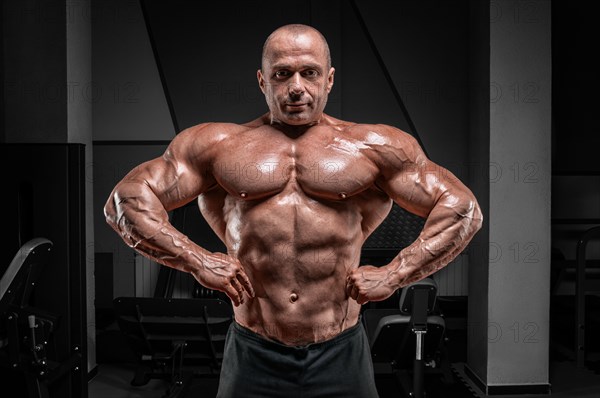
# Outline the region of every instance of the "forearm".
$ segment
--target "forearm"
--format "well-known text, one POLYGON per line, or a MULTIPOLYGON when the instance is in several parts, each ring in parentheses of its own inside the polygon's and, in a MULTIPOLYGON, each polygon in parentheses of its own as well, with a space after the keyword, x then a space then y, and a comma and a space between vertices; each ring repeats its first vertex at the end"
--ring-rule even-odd
POLYGON ((142 183, 126 183, 116 189, 105 206, 105 214, 107 223, 117 232, 127 245, 143 255, 161 264, 186 272, 190 272, 202 266, 203 259, 211 253, 192 242, 189 238, 174 227, 169 221, 167 212, 162 204, 147 185, 142 183))
POLYGON ((474 198, 459 200, 453 195, 444 195, 438 202, 429 215, 422 231, 418 238, 410 245, 401 251, 388 266, 392 282, 399 288, 415 282, 427 277, 444 267, 463 251, 480 228, 482 223, 482 215, 478 204, 474 198))

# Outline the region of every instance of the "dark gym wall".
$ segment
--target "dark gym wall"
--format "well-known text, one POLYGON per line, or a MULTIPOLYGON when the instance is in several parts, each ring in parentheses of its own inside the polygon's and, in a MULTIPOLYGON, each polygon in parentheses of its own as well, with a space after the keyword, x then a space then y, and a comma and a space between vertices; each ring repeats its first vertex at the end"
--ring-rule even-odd
POLYGON ((67 142, 67 91, 65 87, 67 48, 65 44, 67 39, 66 22, 66 13, 62 13, 51 4, 43 4, 31 1, 25 4, 15 1, 2 1, 3 60, 3 103, 4 107, 3 134, 3 142, 14 143, 26 142, 47 143, 67 142))
POLYGON ((579 171, 594 171, 600 175, 600 164, 598 160, 597 147, 598 126, 597 115, 599 100, 600 80, 598 73, 600 62, 593 54, 593 49, 597 42, 597 14, 584 7, 578 2, 553 1, 552 6, 552 14, 553 34, 552 38, 553 54, 553 116, 553 166, 556 170, 579 171))
MULTIPOLYGON (((203 3, 178 0, 170 2, 144 2, 177 121, 180 129, 206 121, 222 121, 243 122, 253 119, 267 111, 263 96, 256 83, 256 71, 260 66, 260 52, 265 38, 275 28, 285 23, 296 22, 312 24, 323 32, 331 43, 333 64, 337 69, 336 80, 327 111, 334 116, 356 121, 392 124, 410 132, 409 127, 360 25, 350 1, 300 1, 279 9, 274 1, 245 1, 234 5, 219 2, 203 3)), ((447 1, 356 2, 358 9, 423 141, 433 160, 459 170, 466 157, 467 81, 467 50, 468 11, 464 0, 447 1)))
MULTIPOLYGON (((88 336, 87 370, 91 370, 95 365, 95 335, 93 303, 94 294, 92 281, 94 273, 93 252, 93 227, 92 160, 91 103, 85 95, 85 88, 91 86, 91 22, 89 16, 90 0, 72 1, 18 0, 1 1, 2 89, 2 118, 0 126, 0 142, 10 144, 25 144, 19 148, 25 148, 30 144, 55 148, 60 145, 65 148, 80 145, 85 148, 85 156, 79 160, 84 171, 90 173, 84 176, 85 193, 79 198, 82 202, 69 202, 70 211, 76 212, 81 203, 85 206, 85 215, 83 236, 85 243, 77 249, 84 253, 80 258, 70 254, 69 258, 81 262, 71 264, 60 258, 51 265, 58 267, 83 267, 83 275, 87 276, 85 289, 80 292, 85 295, 86 313, 81 322, 87 326, 88 336)), ((47 194, 46 204, 50 202, 51 196, 63 194, 58 187, 65 176, 61 164, 32 156, 23 158, 14 151, 9 151, 11 164, 2 171, 8 175, 2 181, 7 184, 10 178, 37 178, 37 172, 27 176, 28 169, 19 166, 21 161, 50 173, 51 179, 43 182, 57 187, 47 194)), ((11 203, 18 192, 9 185, 4 185, 6 202, 11 203)), ((44 214, 43 209, 35 221, 41 223, 57 214, 44 214)), ((64 224, 53 223, 57 234, 70 232, 61 230, 64 224)), ((17 234, 17 228, 10 227, 5 229, 10 236, 17 234)), ((17 211, 11 207, 5 207, 10 211, 17 211)), ((6 249, 14 255, 13 248, 6 249)), ((73 166, 66 167, 71 171, 73 166)))
MULTIPOLYGON (((474 165, 490 165, 490 91, 480 89, 490 84, 490 25, 489 21, 490 7, 488 3, 477 0, 470 0, 469 45, 469 155, 470 163, 474 165)), ((489 301, 487 295, 479 292, 487 292, 489 275, 489 222, 484 218, 483 226, 473 239, 470 245, 468 286, 478 286, 469 292, 468 312, 469 328, 468 343, 477 348, 468 350, 468 363, 474 369, 485 369, 488 356, 487 347, 484 343, 487 338, 486 331, 488 323, 488 307, 489 301), (474 324, 473 320, 480 320, 474 324), (470 300, 475 295, 476 299, 470 300)), ((474 173, 470 173, 469 178, 470 186, 474 194, 478 199, 484 215, 490 215, 490 184, 489 167, 479 167, 474 173)))
MULTIPOLYGON (((553 247, 557 256, 563 256, 570 259, 575 258, 576 246, 581 234, 592 226, 581 221, 585 219, 600 219, 600 161, 598 161, 598 144, 597 111, 600 105, 600 100, 597 94, 600 90, 600 80, 598 73, 600 62, 592 54, 592 49, 596 44, 596 16, 577 2, 553 1, 552 6, 552 46, 553 56, 552 67, 553 105, 552 190, 553 247), (572 224, 555 221, 566 219, 575 220, 572 224)), ((600 258, 600 241, 591 241, 588 247, 588 257, 600 258)), ((573 294, 575 285, 570 281, 560 285, 557 294, 573 294)), ((600 289, 600 283, 592 278, 588 278, 588 289, 600 289)))
MULTIPOLYGON (((144 1, 179 131, 205 121, 246 122, 268 111, 256 82, 256 71, 259 67, 262 45, 267 35, 278 26, 295 22, 311 24, 323 32, 329 42, 336 74, 334 87, 326 111, 333 116, 357 122, 388 123, 412 133, 410 126, 376 57, 350 1, 297 1, 280 8, 276 1, 213 2, 206 3, 179 0, 168 2, 144 1)), ((469 14, 466 0, 440 1, 359 1, 355 2, 365 25, 430 157, 453 172, 463 180, 468 181, 468 22, 469 14)), ((93 49, 93 72, 95 85, 104 91, 94 104, 95 176, 95 200, 98 216, 112 186, 129 170, 123 165, 145 160, 142 148, 154 143, 158 152, 174 136, 176 129, 173 124, 138 2, 103 1, 94 3, 93 49), (119 141, 127 141, 127 149, 118 149, 119 141)), ((130 273, 133 257, 99 216, 96 225, 96 252, 115 252, 114 281, 122 280, 118 273, 130 273)), ((127 282, 120 288, 115 287, 115 295, 132 295, 133 285, 125 292, 127 282)))

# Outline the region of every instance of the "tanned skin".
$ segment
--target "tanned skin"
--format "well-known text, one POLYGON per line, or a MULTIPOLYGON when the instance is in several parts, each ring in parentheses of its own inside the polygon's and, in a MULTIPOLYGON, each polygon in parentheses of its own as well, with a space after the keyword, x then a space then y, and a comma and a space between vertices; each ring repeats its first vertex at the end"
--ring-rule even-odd
POLYGON ((336 119, 323 113, 334 79, 327 44, 318 31, 306 26, 292 25, 277 29, 265 43, 262 66, 256 75, 269 108, 268 113, 247 124, 207 123, 186 129, 175 137, 162 157, 143 163, 130 172, 116 185, 105 206, 106 220, 131 248, 159 263, 191 274, 203 286, 225 292, 232 302, 236 321, 266 338, 290 345, 302 345, 329 339, 357 323, 362 303, 387 299, 398 289, 428 276, 445 266, 465 248, 482 224, 481 212, 473 193, 450 172, 429 160, 413 137, 392 126, 353 123, 336 119), (398 254, 389 264, 379 267, 359 264, 361 248, 366 239, 386 217, 393 202, 427 220, 418 239, 398 254), (203 216, 227 247, 227 253, 212 253, 196 244, 169 223, 168 212, 197 199, 203 216))

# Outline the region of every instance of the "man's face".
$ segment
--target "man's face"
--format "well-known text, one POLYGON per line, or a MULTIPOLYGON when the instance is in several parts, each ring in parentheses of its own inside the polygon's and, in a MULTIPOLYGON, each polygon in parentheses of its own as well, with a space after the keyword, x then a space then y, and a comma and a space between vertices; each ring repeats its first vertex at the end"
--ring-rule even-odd
POLYGON ((333 85, 334 68, 329 67, 324 44, 318 36, 309 32, 300 34, 282 33, 272 39, 269 45, 263 64, 263 69, 258 71, 257 75, 260 87, 265 96, 271 115, 272 120, 291 125, 303 125, 318 122, 327 102, 328 95, 333 85))

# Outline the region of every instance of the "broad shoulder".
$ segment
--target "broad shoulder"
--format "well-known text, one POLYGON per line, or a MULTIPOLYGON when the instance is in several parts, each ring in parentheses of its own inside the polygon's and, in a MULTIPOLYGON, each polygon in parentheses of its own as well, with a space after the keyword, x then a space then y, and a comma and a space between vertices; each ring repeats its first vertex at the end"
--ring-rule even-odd
POLYGON ((176 143, 181 142, 187 145, 194 143, 206 145, 213 145, 225 139, 242 131, 249 130, 248 126, 233 123, 215 122, 203 123, 188 128, 180 132, 173 141, 176 143))
POLYGON ((173 138, 164 154, 165 160, 170 158, 193 163, 200 163, 211 160, 216 150, 221 142, 226 141, 231 137, 249 129, 247 126, 231 123, 210 122, 212 123, 204 123, 192 126, 183 130, 173 138))
POLYGON ((238 134, 243 131, 250 129, 250 127, 243 125, 231 123, 215 122, 205 123, 192 126, 180 132, 172 141, 170 145, 170 149, 185 148, 187 152, 194 149, 199 150, 205 150, 215 146, 220 142, 238 134))
POLYGON ((345 125, 344 132, 353 138, 361 140, 367 143, 373 141, 395 145, 412 144, 412 141, 415 141, 413 136, 406 132, 396 127, 390 125, 382 124, 353 123, 346 126, 345 125))
POLYGON ((396 127, 384 124, 353 124, 346 127, 341 138, 352 139, 359 143, 365 151, 375 162, 388 164, 393 163, 416 162, 420 163, 426 160, 424 152, 415 138, 410 134, 396 127))

